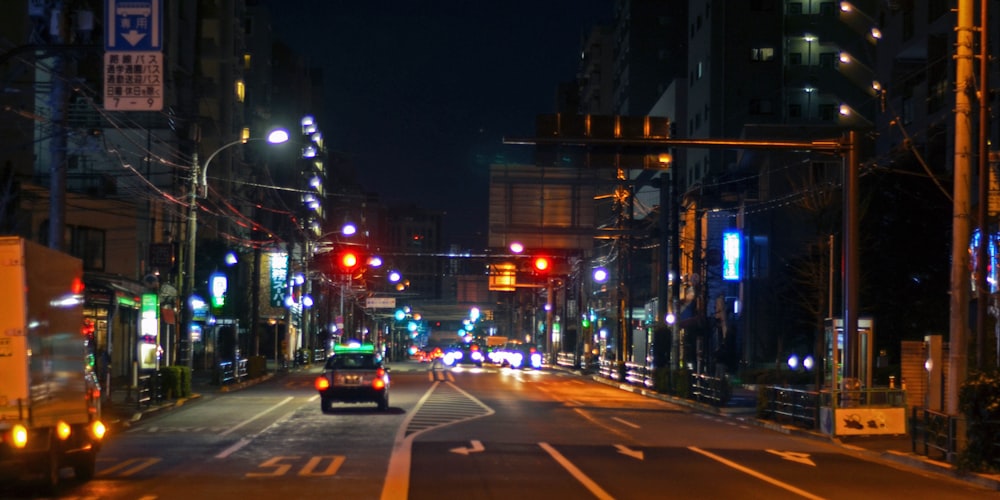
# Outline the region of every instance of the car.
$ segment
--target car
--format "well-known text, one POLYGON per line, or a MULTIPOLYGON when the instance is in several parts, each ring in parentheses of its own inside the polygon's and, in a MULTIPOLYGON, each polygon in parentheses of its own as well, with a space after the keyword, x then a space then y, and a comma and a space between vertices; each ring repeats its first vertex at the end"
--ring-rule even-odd
POLYGON ((459 343, 451 346, 444 351, 444 356, 440 359, 448 366, 471 365, 481 368, 486 357, 483 351, 478 344, 472 343, 459 343))
POLYGON ((533 345, 524 343, 517 341, 510 341, 502 348, 497 350, 494 357, 497 363, 503 366, 518 369, 529 368, 538 370, 542 368, 543 356, 540 350, 533 345))
POLYGON ((381 354, 370 344, 351 343, 334 347, 333 353, 325 362, 322 374, 315 379, 314 385, 320 396, 321 410, 325 413, 331 413, 333 402, 354 403, 375 403, 380 411, 388 410, 390 385, 389 369, 385 365, 381 354))

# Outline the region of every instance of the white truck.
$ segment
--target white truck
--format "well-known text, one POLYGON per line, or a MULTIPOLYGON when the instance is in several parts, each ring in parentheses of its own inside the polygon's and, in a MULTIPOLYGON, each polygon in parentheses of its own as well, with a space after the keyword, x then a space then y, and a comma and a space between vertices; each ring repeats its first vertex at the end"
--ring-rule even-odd
POLYGON ((50 492, 57 488, 63 468, 72 468, 78 480, 87 480, 94 476, 97 456, 107 430, 101 420, 100 389, 88 358, 88 338, 84 335, 82 262, 78 259, 19 237, 0 237, 0 480, 38 480, 50 492))

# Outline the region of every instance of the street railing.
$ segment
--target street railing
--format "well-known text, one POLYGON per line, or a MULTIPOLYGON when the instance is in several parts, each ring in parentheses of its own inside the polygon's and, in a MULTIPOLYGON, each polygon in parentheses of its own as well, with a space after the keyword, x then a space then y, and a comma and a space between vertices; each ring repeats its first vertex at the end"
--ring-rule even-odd
POLYGON ((625 362, 625 381, 630 384, 649 388, 654 386, 654 380, 653 371, 647 366, 629 362, 625 362))
POLYGON ((728 378, 715 377, 704 374, 691 373, 690 378, 690 390, 689 397, 694 400, 712 405, 718 407, 723 407, 727 405, 729 401, 731 393, 730 382, 728 378))
POLYGON ((772 419, 776 421, 790 423, 808 429, 817 429, 819 424, 820 393, 818 391, 806 390, 775 386, 765 386, 763 395, 766 402, 763 417, 772 419))
POLYGON ((222 385, 240 381, 248 377, 248 360, 244 358, 237 360, 235 363, 231 361, 223 361, 218 364, 219 380, 222 385))
POLYGON ((925 456, 950 462, 954 461, 958 447, 958 439, 959 417, 951 416, 945 413, 923 408, 912 407, 910 423, 911 427, 911 442, 913 452, 925 456))

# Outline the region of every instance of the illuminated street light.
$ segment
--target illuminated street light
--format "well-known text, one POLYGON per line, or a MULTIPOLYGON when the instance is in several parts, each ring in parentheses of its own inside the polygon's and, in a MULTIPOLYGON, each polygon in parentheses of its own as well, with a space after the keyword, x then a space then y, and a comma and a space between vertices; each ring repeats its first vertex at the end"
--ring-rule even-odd
MULTIPOLYGON (((184 282, 184 295, 190 297, 194 292, 197 228, 197 200, 199 188, 203 191, 202 198, 207 197, 207 173, 213 159, 221 152, 231 147, 253 141, 266 141, 271 144, 280 144, 289 141, 289 131, 279 128, 270 130, 266 138, 241 137, 240 139, 222 145, 209 155, 202 168, 199 167, 197 150, 193 155, 192 161, 191 182, 189 193, 188 234, 187 233, 188 243, 185 281, 184 282)), ((193 362, 192 349, 190 335, 194 320, 193 310, 189 307, 185 312, 185 325, 187 329, 185 335, 187 351, 185 355, 188 367, 192 367, 193 362)))

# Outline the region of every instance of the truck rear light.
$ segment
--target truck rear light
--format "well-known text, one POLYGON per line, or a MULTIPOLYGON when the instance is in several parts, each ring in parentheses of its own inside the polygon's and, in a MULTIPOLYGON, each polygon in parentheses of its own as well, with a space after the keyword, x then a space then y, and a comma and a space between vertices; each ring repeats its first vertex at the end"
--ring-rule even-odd
POLYGON ((317 390, 322 391, 328 389, 330 385, 329 380, 324 376, 315 378, 314 385, 317 390))
POLYGON ((72 432, 70 425, 62 421, 59 421, 56 426, 56 434, 59 440, 64 441, 69 438, 72 432))
POLYGON ((20 424, 13 425, 11 432, 11 439, 12 443, 15 448, 23 448, 27 445, 28 437, 28 432, 26 427, 20 424))
POLYGON ((106 426, 100 420, 96 420, 90 424, 90 432, 93 437, 98 440, 103 439, 106 434, 107 430, 106 426))

